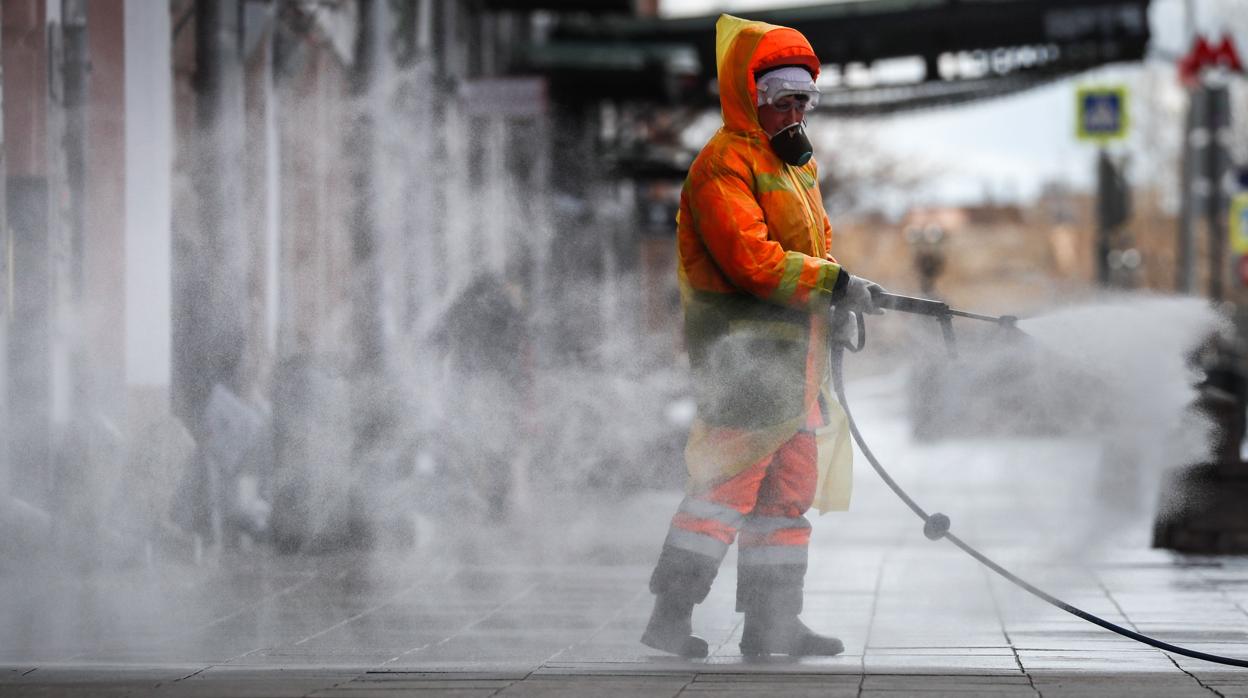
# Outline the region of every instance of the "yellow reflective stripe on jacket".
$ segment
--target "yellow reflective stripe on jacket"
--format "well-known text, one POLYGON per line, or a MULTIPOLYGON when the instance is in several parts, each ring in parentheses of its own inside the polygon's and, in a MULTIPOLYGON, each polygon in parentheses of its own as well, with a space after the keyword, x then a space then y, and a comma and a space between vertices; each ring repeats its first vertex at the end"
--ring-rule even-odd
POLYGON ((819 226, 820 222, 813 212, 808 196, 809 185, 803 186, 795 173, 795 167, 786 167, 786 173, 793 182, 796 195, 800 201, 808 223, 810 246, 813 256, 822 258, 826 254, 821 243, 819 226))
POLYGON ((799 252, 786 252, 783 273, 775 291, 771 295, 769 300, 781 304, 786 303, 796 293, 807 256, 799 252))
MULTIPOLYGON (((816 277, 815 286, 820 289, 826 290, 830 295, 842 270, 839 266, 833 265, 823 265, 816 272, 816 277)), ((821 303, 821 298, 812 293, 811 300, 811 310, 819 310, 823 307, 821 303)))
POLYGON ((778 173, 760 172, 755 175, 755 184, 757 192, 761 194, 783 191, 793 191, 793 187, 789 178, 778 173))

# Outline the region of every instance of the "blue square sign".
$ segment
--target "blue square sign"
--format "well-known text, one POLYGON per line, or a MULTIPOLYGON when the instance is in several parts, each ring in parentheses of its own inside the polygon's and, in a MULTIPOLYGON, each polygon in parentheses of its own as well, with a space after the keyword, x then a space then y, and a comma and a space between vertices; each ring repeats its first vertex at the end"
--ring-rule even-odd
POLYGON ((1103 88, 1079 88, 1077 98, 1077 134, 1080 140, 1102 141, 1121 138, 1126 134, 1128 119, 1126 87, 1103 88))

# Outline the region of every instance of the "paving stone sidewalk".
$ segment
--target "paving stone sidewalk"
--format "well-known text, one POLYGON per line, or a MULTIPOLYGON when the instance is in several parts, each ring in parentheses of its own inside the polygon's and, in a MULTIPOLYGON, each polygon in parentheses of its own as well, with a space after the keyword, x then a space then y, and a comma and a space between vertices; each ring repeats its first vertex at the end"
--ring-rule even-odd
MULTIPOLYGON (((948 544, 924 540, 920 524, 865 468, 857 469, 852 511, 816 517, 803 618, 816 630, 838 634, 848 648, 842 657, 748 662, 737 649, 742 617, 733 611, 735 560, 730 553, 708 600, 695 611, 695 627, 711 643, 711 657, 693 662, 658 654, 637 643, 652 603, 645 584, 679 492, 629 492, 587 506, 554 496, 509 524, 445 523, 417 551, 333 556, 279 556, 261 548, 213 556, 198 566, 158 562, 147 568, 86 572, 80 567, 40 559, 0 573, 0 696, 571 696, 1045 696, 1248 696, 1248 671, 1172 655, 1129 641, 1054 609, 1006 583, 948 544)), ((1126 627, 1202 651, 1248 658, 1248 558, 1194 558, 1148 549, 1149 503, 1106 503, 1104 482, 1123 483, 1098 462, 1098 445, 1051 439, 914 443, 902 422, 863 420, 886 463, 921 502, 951 515, 958 534, 1050 593, 1126 627)))

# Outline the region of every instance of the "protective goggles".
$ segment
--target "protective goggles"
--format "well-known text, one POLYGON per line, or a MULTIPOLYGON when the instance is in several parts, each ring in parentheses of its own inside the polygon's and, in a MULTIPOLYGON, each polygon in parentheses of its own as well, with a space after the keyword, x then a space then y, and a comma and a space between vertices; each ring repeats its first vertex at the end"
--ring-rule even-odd
MULTIPOLYGON (((759 105, 770 105, 781 111, 789 111, 796 107, 797 111, 809 111, 819 104, 819 90, 810 79, 800 80, 785 80, 774 74, 763 76, 758 85, 759 95, 759 105)), ((800 69, 791 69, 800 74, 805 77, 804 72, 800 69)))

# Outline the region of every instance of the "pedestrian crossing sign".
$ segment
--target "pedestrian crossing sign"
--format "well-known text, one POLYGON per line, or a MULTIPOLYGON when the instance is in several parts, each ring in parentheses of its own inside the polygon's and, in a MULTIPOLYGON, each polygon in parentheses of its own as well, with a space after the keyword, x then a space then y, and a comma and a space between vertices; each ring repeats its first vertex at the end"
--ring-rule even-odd
POLYGON ((1248 192, 1241 192, 1232 197, 1229 226, 1231 248, 1238 254, 1248 254, 1248 192))
POLYGON ((1241 191, 1232 198, 1230 210, 1229 231, 1230 245, 1235 256, 1235 267, 1240 285, 1248 288, 1248 191, 1241 191))
POLYGON ((1077 136, 1080 140, 1101 142, 1123 138, 1126 134, 1128 123, 1127 90, 1124 86, 1116 87, 1082 87, 1077 90, 1077 136))

